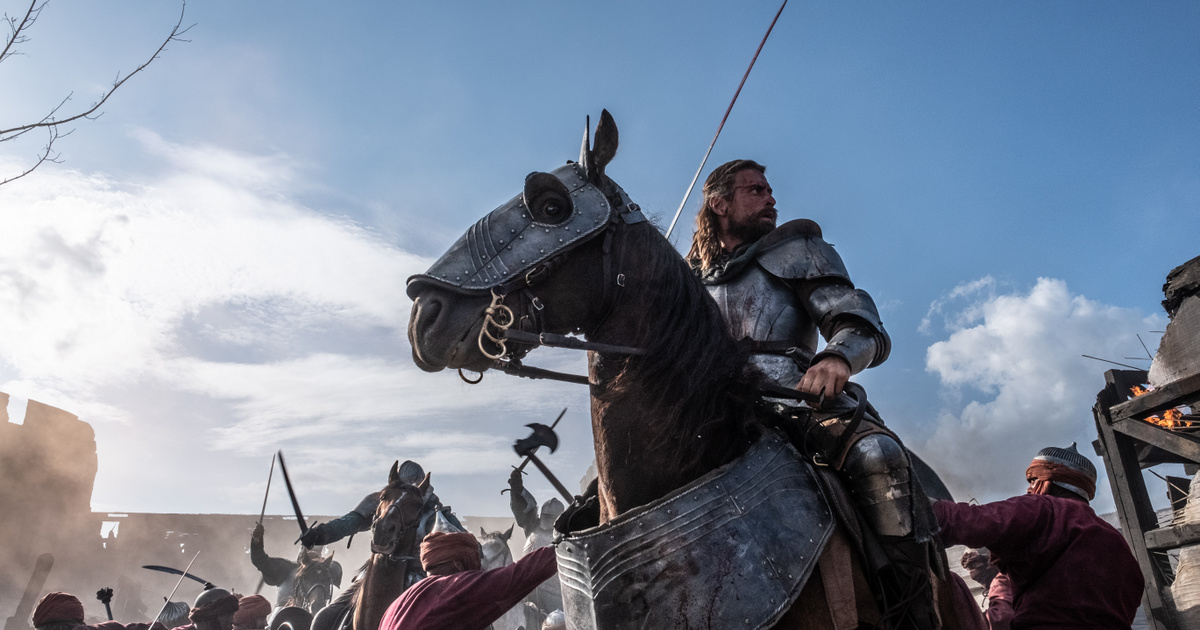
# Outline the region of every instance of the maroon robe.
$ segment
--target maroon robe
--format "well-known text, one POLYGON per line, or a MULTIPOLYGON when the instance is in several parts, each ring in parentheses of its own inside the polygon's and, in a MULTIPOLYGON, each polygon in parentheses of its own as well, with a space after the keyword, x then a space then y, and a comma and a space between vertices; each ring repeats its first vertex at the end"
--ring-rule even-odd
POLYGON ((943 543, 948 545, 964 544, 972 548, 987 547, 995 564, 1010 580, 1013 596, 1012 628, 1130 628, 1142 596, 1144 580, 1137 562, 1120 532, 1097 516, 1088 504, 1082 501, 1035 494, 1029 494, 983 505, 938 501, 934 505, 943 543))
POLYGON ((430 576, 416 583, 395 600, 385 613, 379 630, 484 630, 507 611, 520 602, 539 584, 555 575, 557 568, 554 547, 543 547, 504 567, 486 571, 477 570, 461 572, 445 576, 430 576))

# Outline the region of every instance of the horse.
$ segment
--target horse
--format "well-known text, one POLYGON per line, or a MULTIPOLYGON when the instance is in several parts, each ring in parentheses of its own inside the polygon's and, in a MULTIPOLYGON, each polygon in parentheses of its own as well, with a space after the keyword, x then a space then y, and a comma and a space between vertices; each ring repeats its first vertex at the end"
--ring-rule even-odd
MULTIPOLYGON (((481 527, 478 539, 481 549, 481 569, 485 571, 502 567, 513 563, 514 559, 508 542, 513 532, 513 526, 505 531, 488 532, 481 527)), ((508 611, 499 619, 492 623, 492 630, 516 630, 523 627, 529 627, 526 621, 526 615, 523 605, 519 604, 508 611)))
MULTIPOLYGON (((712 483, 743 474, 738 466, 787 463, 788 479, 815 475, 800 456, 779 457, 786 449, 760 413, 761 376, 748 365, 746 350, 731 337, 715 304, 686 263, 631 199, 604 171, 616 152, 619 137, 612 117, 605 110, 596 129, 594 146, 586 128, 579 162, 527 176, 522 193, 475 224, 426 273, 410 277, 407 291, 413 302, 408 329, 414 363, 429 373, 448 368, 481 373, 493 368, 533 378, 553 377, 589 385, 597 474, 595 503, 571 508, 577 515, 589 511, 596 527, 577 533, 583 544, 573 544, 571 531, 557 549, 564 598, 581 597, 597 610, 602 577, 587 574, 583 560, 634 564, 653 576, 622 592, 614 606, 631 617, 611 627, 651 627, 837 628, 887 622, 868 585, 867 572, 849 540, 852 536, 824 501, 797 493, 813 506, 762 528, 778 546, 764 550, 739 540, 690 539, 685 531, 673 540, 647 542, 626 557, 604 547, 607 539, 684 526, 677 521, 712 483), (522 364, 525 356, 541 344, 589 350, 588 376, 561 375, 522 364), (755 609, 753 619, 728 619, 721 588, 736 578, 767 586, 788 585, 782 593, 744 589, 736 595, 755 609), (687 601, 686 579, 700 570, 719 575, 713 601, 687 601), (660 558, 686 544, 714 546, 674 573, 661 570, 660 558), (761 566, 738 565, 752 555, 761 566), (783 553, 794 540, 802 551, 783 553), (771 455, 760 454, 769 442, 771 455)), ((944 627, 981 627, 979 608, 961 606, 958 584, 937 582, 934 587, 944 627)), ((603 626, 594 616, 581 620, 568 603, 568 628, 603 626)), ((783 472, 760 477, 761 487, 775 493, 783 472)), ((755 501, 776 501, 778 493, 755 501)))
POLYGON ((331 595, 330 586, 340 586, 342 575, 341 565, 333 560, 333 554, 324 558, 317 554, 302 549, 292 581, 292 594, 284 605, 303 608, 313 615, 329 604, 331 595))
POLYGON ((417 531, 425 495, 430 486, 430 473, 426 474, 418 484, 412 485, 399 479, 398 463, 391 468, 388 485, 382 490, 372 526, 371 555, 365 566, 354 601, 353 630, 377 630, 388 607, 407 588, 425 576, 420 561, 420 538, 417 531))
POLYGON ((418 484, 413 485, 400 480, 397 461, 390 469, 388 483, 380 492, 379 501, 372 523, 371 556, 360 569, 352 584, 333 602, 320 611, 312 620, 312 630, 377 630, 388 607, 407 588, 425 576, 419 560, 420 538, 417 533, 425 495, 430 487, 430 474, 426 474, 418 484))

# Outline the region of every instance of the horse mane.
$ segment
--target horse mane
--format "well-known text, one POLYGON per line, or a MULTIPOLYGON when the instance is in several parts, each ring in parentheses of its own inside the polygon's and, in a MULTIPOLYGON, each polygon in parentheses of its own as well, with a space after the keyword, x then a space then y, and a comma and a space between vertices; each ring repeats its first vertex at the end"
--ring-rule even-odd
POLYGON ((641 303, 631 304, 627 295, 634 293, 628 288, 621 309, 635 309, 644 314, 632 345, 648 350, 645 355, 628 357, 619 373, 596 393, 602 409, 620 397, 641 394, 640 404, 654 423, 650 448, 662 456, 663 467, 675 467, 689 480, 740 456, 762 431, 753 409, 758 373, 748 362, 748 350, 734 341, 715 302, 695 276, 688 264, 650 222, 630 225, 620 225, 619 269, 637 269, 636 276, 654 284, 654 289, 636 292, 645 299, 641 303))

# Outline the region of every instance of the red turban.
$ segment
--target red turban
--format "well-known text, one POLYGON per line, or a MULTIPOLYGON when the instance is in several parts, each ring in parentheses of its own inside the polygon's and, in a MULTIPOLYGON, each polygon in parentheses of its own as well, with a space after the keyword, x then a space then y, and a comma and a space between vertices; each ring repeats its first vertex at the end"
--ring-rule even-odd
POLYGON ((237 595, 233 594, 229 594, 206 604, 192 609, 189 615, 189 619, 194 623, 199 620, 206 619, 212 619, 236 613, 239 607, 239 599, 237 595))
POLYGON ((266 598, 258 594, 240 598, 237 610, 233 618, 233 623, 236 628, 262 628, 266 625, 261 623, 271 614, 272 606, 266 598))
POLYGON ((1095 498, 1095 479, 1085 473, 1063 464, 1054 463, 1039 459, 1034 459, 1026 471, 1026 478, 1031 481, 1030 493, 1037 494, 1046 494, 1052 482, 1059 482, 1073 486, 1085 492, 1089 501, 1095 498))
POLYGON ((74 621, 83 624, 85 614, 82 604, 79 599, 70 594, 61 592, 51 592, 42 597, 36 606, 32 616, 32 623, 36 628, 51 622, 74 621))
POLYGON ((463 564, 466 570, 477 570, 481 569, 480 558, 480 548, 478 542, 472 534, 463 532, 459 533, 433 532, 425 537, 421 545, 420 555, 423 568, 427 570, 432 567, 447 562, 457 560, 463 564))

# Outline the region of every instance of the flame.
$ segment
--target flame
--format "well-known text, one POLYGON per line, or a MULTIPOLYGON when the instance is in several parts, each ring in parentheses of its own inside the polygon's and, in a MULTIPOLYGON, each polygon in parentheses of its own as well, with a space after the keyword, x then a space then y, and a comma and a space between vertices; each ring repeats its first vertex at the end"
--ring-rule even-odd
MULTIPOLYGON (((1166 410, 1161 418, 1156 415, 1145 418, 1146 421, 1165 428, 1177 428, 1192 427, 1200 425, 1199 423, 1182 419, 1184 413, 1178 408, 1166 410)), ((1130 388, 1134 397, 1138 397, 1147 394, 1150 390, 1136 385, 1130 388)))

